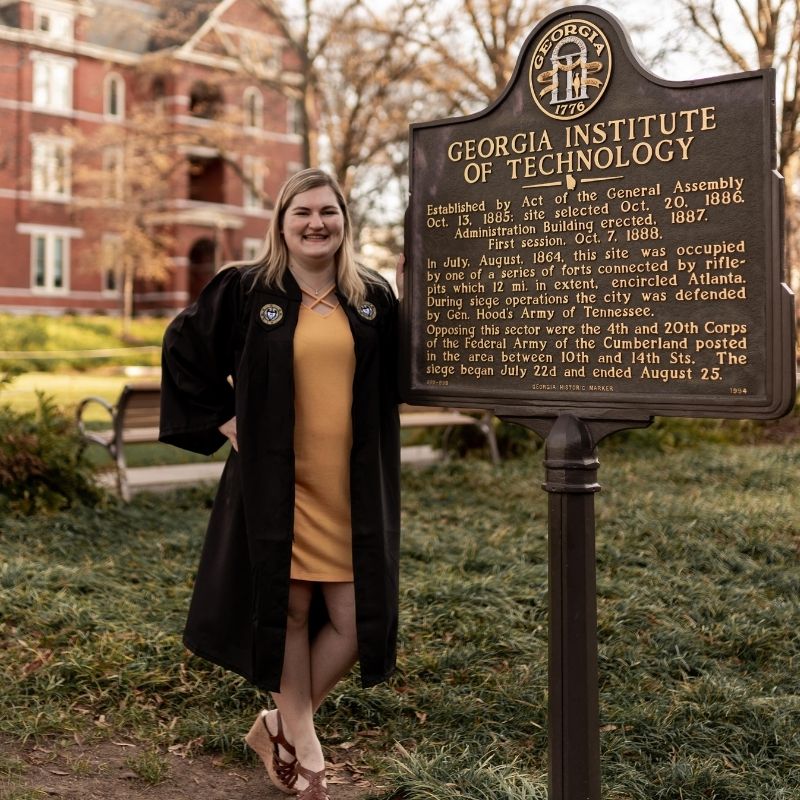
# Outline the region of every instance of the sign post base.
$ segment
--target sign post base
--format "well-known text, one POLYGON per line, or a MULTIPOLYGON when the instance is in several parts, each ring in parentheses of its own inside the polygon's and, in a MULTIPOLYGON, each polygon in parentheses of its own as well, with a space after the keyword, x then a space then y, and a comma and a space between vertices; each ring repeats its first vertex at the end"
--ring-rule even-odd
POLYGON ((598 492, 596 444, 601 438, 616 431, 650 425, 651 420, 583 420, 569 413, 563 413, 556 419, 526 418, 503 418, 534 430, 546 439, 545 461, 546 479, 543 487, 549 494, 549 571, 549 669, 548 686, 549 796, 550 800, 600 800, 599 696, 598 692, 594 493, 598 492))

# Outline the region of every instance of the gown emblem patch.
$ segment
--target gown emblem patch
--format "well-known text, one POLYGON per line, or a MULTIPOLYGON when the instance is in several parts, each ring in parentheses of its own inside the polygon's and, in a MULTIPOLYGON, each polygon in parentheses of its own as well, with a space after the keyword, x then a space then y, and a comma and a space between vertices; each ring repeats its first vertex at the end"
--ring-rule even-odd
POLYGON ((370 321, 374 320, 377 315, 377 309, 373 303, 365 301, 358 305, 357 310, 358 314, 364 319, 370 321))
POLYGON ((279 305, 270 303, 261 307, 259 314, 261 321, 267 325, 274 325, 280 322, 283 317, 283 310, 279 305))

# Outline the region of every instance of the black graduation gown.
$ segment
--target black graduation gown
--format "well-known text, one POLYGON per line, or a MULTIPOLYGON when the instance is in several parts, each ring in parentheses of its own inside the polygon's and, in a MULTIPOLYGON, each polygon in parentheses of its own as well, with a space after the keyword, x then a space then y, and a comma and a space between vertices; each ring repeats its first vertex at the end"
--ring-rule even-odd
MULTIPOLYGON (((217 427, 236 414, 239 451, 229 455, 213 504, 183 640, 194 653, 241 675, 264 690, 279 691, 285 640, 294 516, 294 424, 293 337, 300 309, 301 291, 288 271, 285 291, 254 286, 252 272, 230 267, 215 276, 195 303, 177 315, 164 336, 160 440, 198 453, 211 454, 226 441, 217 427)), ((386 283, 369 287, 366 307, 354 308, 339 294, 353 334, 356 362, 353 389, 353 442, 350 461, 353 561, 361 684, 368 687, 385 679, 395 667, 398 608, 399 492, 399 428, 397 385, 397 301, 386 283)))

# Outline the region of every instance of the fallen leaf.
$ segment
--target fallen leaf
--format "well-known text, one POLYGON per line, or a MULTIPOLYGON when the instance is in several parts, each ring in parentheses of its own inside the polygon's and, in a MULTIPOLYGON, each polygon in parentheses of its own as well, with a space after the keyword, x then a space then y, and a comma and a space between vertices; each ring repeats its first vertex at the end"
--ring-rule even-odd
POLYGON ((47 649, 45 650, 39 651, 37 657, 24 666, 23 665, 22 671, 24 675, 29 675, 37 671, 51 660, 53 655, 52 650, 47 649))
POLYGON ((195 748, 202 745, 204 741, 204 737, 201 736, 187 742, 172 745, 167 748, 170 753, 181 758, 185 758, 190 757, 195 748))
POLYGON ((402 756, 406 758, 410 758, 410 754, 406 748, 399 742, 395 742, 394 747, 402 756))

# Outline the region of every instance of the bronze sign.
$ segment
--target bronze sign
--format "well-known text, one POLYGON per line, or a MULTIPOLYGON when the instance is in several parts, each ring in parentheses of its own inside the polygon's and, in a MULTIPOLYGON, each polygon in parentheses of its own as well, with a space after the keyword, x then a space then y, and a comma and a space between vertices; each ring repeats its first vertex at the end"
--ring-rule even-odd
POLYGON ((404 356, 405 396, 411 403, 488 406, 506 414, 551 416, 558 410, 579 408, 582 416, 664 415, 766 418, 783 415, 794 401, 793 296, 782 282, 782 178, 775 170, 774 72, 764 70, 698 81, 676 82, 653 77, 638 63, 617 21, 603 10, 580 6, 550 15, 529 36, 506 91, 490 108, 471 116, 411 126, 411 194, 407 222, 404 356))

